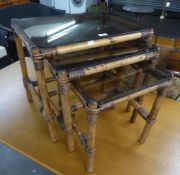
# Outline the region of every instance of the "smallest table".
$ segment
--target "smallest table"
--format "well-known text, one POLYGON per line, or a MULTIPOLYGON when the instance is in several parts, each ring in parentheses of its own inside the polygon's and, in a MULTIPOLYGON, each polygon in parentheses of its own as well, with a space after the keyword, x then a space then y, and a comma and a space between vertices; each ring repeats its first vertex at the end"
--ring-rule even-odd
POLYGON ((146 122, 145 126, 139 140, 140 143, 144 143, 152 127, 155 122, 160 106, 161 99, 165 95, 166 91, 171 83, 172 75, 161 71, 148 65, 143 65, 142 64, 129 65, 120 69, 111 70, 105 73, 102 73, 91 76, 89 78, 73 81, 72 82, 73 87, 72 88, 75 93, 79 98, 87 112, 88 126, 88 130, 87 134, 83 133, 74 125, 74 129, 79 137, 82 144, 88 156, 87 171, 92 172, 94 168, 95 143, 96 131, 96 125, 99 113, 104 110, 112 107, 116 104, 124 101, 128 101, 134 108, 134 110, 130 122, 134 123, 138 112, 140 115, 146 122), (157 90, 157 94, 152 108, 148 113, 142 105, 143 95, 157 90))

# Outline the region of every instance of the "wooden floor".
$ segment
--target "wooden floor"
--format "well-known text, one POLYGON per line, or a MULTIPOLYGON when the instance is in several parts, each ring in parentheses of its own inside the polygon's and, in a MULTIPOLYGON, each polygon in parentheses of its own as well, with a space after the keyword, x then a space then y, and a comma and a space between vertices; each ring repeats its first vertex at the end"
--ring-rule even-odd
MULTIPOLYGON (((126 103, 119 104, 114 110, 107 110, 100 115, 97 128, 97 148, 95 162, 95 170, 94 175, 180 175, 180 103, 169 99, 164 99, 162 107, 158 117, 157 123, 154 127, 147 141, 144 145, 139 144, 137 140, 141 132, 145 122, 139 117, 136 124, 130 124, 128 121, 131 114, 124 111, 126 103)), ((80 144, 76 138, 76 151, 73 153, 68 153, 65 146, 65 134, 59 130, 59 137, 60 139, 58 143, 51 143, 49 139, 48 130, 46 124, 36 106, 27 102, 25 92, 21 80, 21 76, 18 62, 0 71, 0 138, 1 142, 5 143, 49 169, 57 174, 72 175, 82 175, 87 174, 85 171, 85 163, 86 157, 80 144)), ((80 110, 77 114, 78 125, 81 127, 86 126, 86 116, 84 111, 80 110)), ((145 104, 149 109, 151 106, 151 102, 154 97, 155 96, 151 94, 145 97, 145 104)))

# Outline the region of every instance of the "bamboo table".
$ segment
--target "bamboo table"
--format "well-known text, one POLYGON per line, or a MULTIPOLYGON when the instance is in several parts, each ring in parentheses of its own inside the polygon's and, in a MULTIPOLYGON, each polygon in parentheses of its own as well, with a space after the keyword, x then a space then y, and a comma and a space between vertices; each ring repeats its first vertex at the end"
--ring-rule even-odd
POLYGON ((48 125, 50 136, 52 141, 57 141, 57 134, 55 130, 55 121, 60 112, 55 107, 50 98, 50 96, 57 93, 50 92, 49 94, 47 87, 47 83, 53 81, 55 78, 58 82, 60 93, 61 108, 63 115, 63 120, 65 129, 67 136, 67 144, 69 152, 74 150, 73 127, 71 113, 71 108, 69 100, 70 85, 70 81, 79 78, 130 64, 136 63, 142 61, 151 61, 158 56, 158 48, 151 46, 151 39, 154 33, 152 29, 148 29, 141 27, 122 18, 106 14, 102 15, 78 15, 76 16, 66 15, 50 17, 40 17, 25 19, 16 19, 12 20, 12 27, 14 31, 16 39, 16 43, 22 72, 23 80, 27 95, 28 101, 32 103, 32 95, 36 97, 40 105, 42 113, 43 113, 48 125), (35 70, 37 75, 37 82, 32 82, 28 75, 23 49, 23 45, 26 47, 33 61, 35 70), (47 62, 54 77, 50 79, 45 79, 44 68, 44 63, 47 62), (38 92, 34 87, 38 85, 38 92), (123 42, 125 44, 118 45, 123 42), (129 45, 131 45, 130 49, 129 51, 129 45), (64 64, 68 66, 63 67, 64 64))
POLYGON ((77 134, 85 151, 86 151, 88 159, 87 164, 87 172, 93 172, 94 168, 94 159, 96 148, 95 144, 96 138, 96 127, 99 113, 109 108, 111 108, 116 104, 124 101, 128 101, 134 108, 130 121, 132 123, 134 123, 138 113, 144 119, 146 123, 142 133, 139 139, 139 143, 144 143, 152 127, 156 120, 158 112, 160 108, 161 100, 168 90, 172 80, 172 75, 161 71, 148 65, 147 66, 143 65, 142 67, 136 64, 137 65, 130 65, 123 67, 120 72, 118 68, 107 72, 94 75, 89 77, 88 80, 84 78, 77 80, 72 81, 72 88, 75 93, 79 98, 84 107, 87 112, 87 116, 88 126, 87 133, 82 132, 76 125, 76 121, 74 116, 73 129, 77 134), (151 111, 149 112, 143 107, 142 103, 144 95, 157 90, 157 94, 152 107, 151 111))

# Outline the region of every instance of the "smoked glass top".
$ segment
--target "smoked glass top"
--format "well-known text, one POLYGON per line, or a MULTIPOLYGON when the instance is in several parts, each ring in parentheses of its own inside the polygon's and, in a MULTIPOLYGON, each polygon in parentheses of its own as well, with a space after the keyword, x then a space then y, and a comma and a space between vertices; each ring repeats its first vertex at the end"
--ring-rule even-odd
POLYGON ((142 54, 152 53, 157 52, 158 48, 155 46, 150 47, 152 48, 146 48, 146 46, 141 39, 133 41, 125 42, 122 44, 118 44, 104 47, 77 52, 72 53, 63 55, 48 59, 48 61, 55 70, 66 70, 69 74, 72 70, 73 71, 93 66, 110 62, 118 60, 122 60, 130 57, 142 54))
POLYGON ((40 17, 21 19, 12 19, 12 27, 15 31, 21 35, 23 40, 27 44, 31 47, 48 48, 57 46, 86 41, 90 41, 107 37, 110 37, 118 35, 140 31, 144 31, 146 29, 140 27, 136 24, 128 21, 123 18, 110 15, 106 14, 100 15, 65 15, 50 17, 40 17))
POLYGON ((109 102, 123 97, 144 89, 150 87, 154 86, 159 84, 170 80, 171 78, 171 74, 163 72, 155 68, 151 68, 146 65, 141 66, 142 69, 138 69, 138 65, 129 65, 115 70, 104 73, 97 74, 92 76, 86 77, 76 81, 73 81, 72 85, 73 84, 75 88, 87 102, 92 99, 97 101, 99 105, 105 104, 109 102))

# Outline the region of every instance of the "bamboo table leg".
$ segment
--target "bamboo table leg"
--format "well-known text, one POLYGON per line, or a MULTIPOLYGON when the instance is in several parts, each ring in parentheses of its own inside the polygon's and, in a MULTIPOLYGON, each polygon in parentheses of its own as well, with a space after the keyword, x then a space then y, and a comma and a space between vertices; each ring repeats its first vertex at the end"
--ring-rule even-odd
POLYGON ((67 73, 65 72, 59 72, 59 82, 58 80, 60 91, 61 91, 60 93, 62 109, 63 117, 65 128, 67 135, 67 142, 68 150, 71 152, 75 151, 74 150, 74 141, 73 134, 72 121, 70 100, 69 99, 70 85, 67 73))
POLYGON ((50 98, 48 92, 47 86, 45 81, 44 64, 43 60, 34 60, 34 64, 37 76, 38 85, 41 98, 45 114, 45 118, 46 118, 50 134, 51 140, 54 142, 56 142, 58 139, 55 127, 55 117, 53 116, 53 112, 50 106, 50 98))
MULTIPOLYGON (((142 70, 141 70, 137 72, 135 78, 133 85, 135 88, 138 87, 143 74, 142 70)), ((131 105, 128 101, 127 109, 126 107, 126 112, 130 112, 131 110, 131 105)), ((134 109, 133 113, 135 114, 136 113, 134 109)), ((130 123, 132 121, 130 118, 130 123)))
MULTIPOLYGON (((130 120, 131 123, 135 123, 137 116, 138 113, 136 109, 134 109, 131 117, 130 120)), ((140 105, 144 102, 143 101, 144 96, 141 96, 137 98, 136 100, 140 105)))
MULTIPOLYGON (((134 109, 131 117, 130 120, 131 123, 135 123, 137 116, 138 113, 136 109, 134 109)), ((137 76, 135 80, 135 83, 137 80, 138 84, 136 82, 135 86, 137 87, 139 83, 140 79, 141 81, 141 77, 143 73, 144 72, 139 72, 141 73, 137 74, 137 76)), ((149 75, 147 74, 146 74, 143 79, 142 84, 143 85, 145 85, 149 79, 149 75)), ((143 102, 144 96, 141 96, 137 98, 138 103, 141 105, 143 102)))
MULTIPOLYGON (((26 65, 24 52, 22 42, 20 38, 16 35, 15 38, 17 50, 20 63, 22 74, 24 83, 28 78, 28 74, 27 67, 26 65)), ((24 84, 27 96, 27 98, 29 102, 33 102, 32 96, 30 91, 28 89, 25 83, 24 84)))
POLYGON ((88 112, 88 128, 87 145, 88 160, 87 163, 87 172, 93 172, 94 168, 94 164, 95 148, 96 131, 96 126, 97 118, 98 116, 96 111, 95 111, 97 108, 97 103, 93 101, 89 103, 88 106, 90 110, 88 112))
POLYGON ((128 102, 126 109, 126 112, 130 112, 131 111, 131 107, 132 107, 130 103, 128 102))
POLYGON ((140 143, 144 143, 147 137, 148 136, 151 129, 153 125, 154 124, 157 117, 158 113, 159 112, 162 99, 165 95, 167 91, 167 88, 162 88, 164 89, 160 89, 159 88, 158 93, 155 100, 150 113, 148 117, 149 121, 146 122, 145 126, 141 135, 139 139, 139 141, 140 143))

